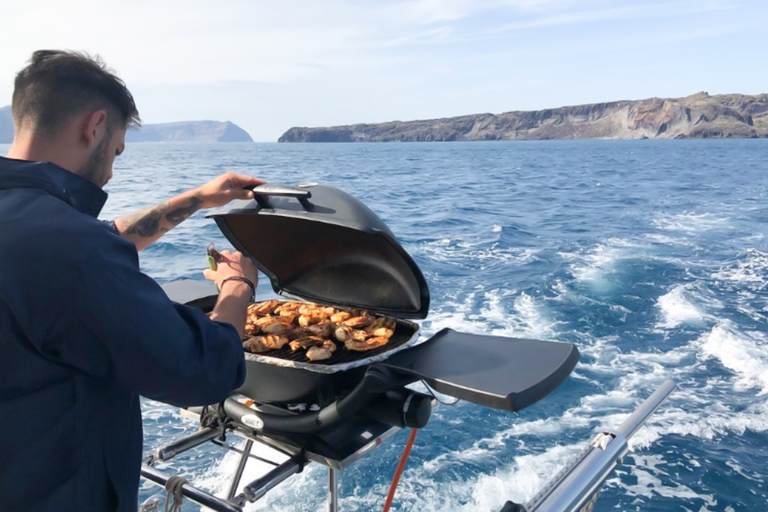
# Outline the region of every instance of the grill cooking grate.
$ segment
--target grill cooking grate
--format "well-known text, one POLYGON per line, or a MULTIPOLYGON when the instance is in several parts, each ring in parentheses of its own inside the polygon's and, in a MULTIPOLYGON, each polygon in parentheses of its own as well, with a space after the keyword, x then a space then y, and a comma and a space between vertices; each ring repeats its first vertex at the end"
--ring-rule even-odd
POLYGON ((337 349, 329 359, 321 361, 311 361, 306 356, 306 350, 301 349, 293 353, 288 345, 280 349, 259 353, 258 355, 271 357, 298 362, 307 363, 315 365, 333 365, 352 362, 374 356, 398 347, 409 341, 417 330, 405 323, 398 321, 393 335, 387 344, 372 350, 361 352, 350 351, 344 348, 343 343, 333 340, 337 344, 337 349))

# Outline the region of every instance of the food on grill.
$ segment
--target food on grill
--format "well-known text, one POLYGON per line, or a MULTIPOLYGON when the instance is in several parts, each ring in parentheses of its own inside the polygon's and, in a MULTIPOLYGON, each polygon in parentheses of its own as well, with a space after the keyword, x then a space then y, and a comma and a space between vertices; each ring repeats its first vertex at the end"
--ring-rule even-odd
POLYGON ((366 326, 367 324, 371 322, 370 318, 366 316, 354 316, 342 322, 343 324, 353 328, 358 328, 366 326))
POLYGON ((327 313, 319 309, 307 312, 306 314, 302 313, 298 321, 300 326, 306 327, 312 324, 318 324, 326 321, 328 317, 327 313))
POLYGON ((252 304, 248 308, 248 314, 245 328, 246 338, 243 344, 245 350, 254 353, 263 353, 273 350, 279 350, 287 344, 294 353, 304 349, 308 361, 319 361, 330 359, 333 353, 340 348, 357 352, 372 350, 387 344, 394 334, 396 325, 396 319, 376 316, 364 310, 340 310, 334 307, 302 302, 280 302, 276 299, 252 304), (338 346, 333 337, 340 342, 338 346))
POLYGON ((333 323, 326 321, 325 322, 318 324, 308 326, 304 329, 308 334, 320 337, 326 339, 330 338, 333 330, 333 323))
POLYGON ((292 351, 296 351, 302 348, 305 349, 318 345, 323 345, 326 340, 322 338, 315 336, 305 336, 296 339, 290 342, 289 345, 292 351))
POLYGON ((248 310, 249 315, 254 314, 258 316, 263 316, 272 313, 279 304, 279 300, 271 300, 259 303, 254 303, 249 305, 248 310))
POLYGON ((345 349, 353 351, 365 351, 374 349, 384 345, 388 343, 389 338, 381 336, 383 337, 374 337, 368 338, 363 341, 361 341, 354 339, 350 339, 345 342, 345 349))
POLYGON ((339 323, 344 321, 351 317, 351 313, 344 311, 340 311, 340 312, 333 314, 330 318, 331 322, 335 323, 339 323))
POLYGON ((293 326, 291 320, 285 317, 276 317, 267 316, 260 318, 253 323, 263 332, 267 334, 283 334, 293 329, 293 326))
POLYGON ((244 341, 243 345, 246 350, 256 353, 279 349, 289 342, 288 336, 276 335, 266 335, 264 336, 258 336, 252 337, 244 341))
POLYGON ((359 341, 363 341, 370 336, 366 331, 358 329, 354 329, 348 325, 340 324, 336 329, 334 333, 337 340, 341 342, 345 342, 350 339, 359 341))
POLYGON ((384 337, 389 338, 393 335, 396 324, 396 322, 393 318, 380 317, 371 322, 371 324, 367 326, 365 330, 369 336, 378 337, 384 337))
POLYGON ((306 353, 307 358, 312 361, 318 361, 328 359, 330 358, 332 354, 337 348, 335 343, 330 340, 325 340, 321 346, 313 346, 308 349, 306 353))

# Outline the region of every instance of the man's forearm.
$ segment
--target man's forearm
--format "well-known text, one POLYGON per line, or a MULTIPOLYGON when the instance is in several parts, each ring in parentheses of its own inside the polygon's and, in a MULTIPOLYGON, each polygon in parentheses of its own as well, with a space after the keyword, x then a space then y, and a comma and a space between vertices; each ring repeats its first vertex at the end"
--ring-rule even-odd
POLYGON ((252 295, 252 290, 247 284, 240 282, 228 282, 222 289, 219 295, 217 303, 209 316, 212 320, 229 323, 234 326, 241 338, 243 337, 246 320, 246 308, 252 295))
POLYGON ((157 205, 134 213, 116 220, 115 223, 121 235, 135 244, 138 251, 143 249, 158 239, 165 233, 189 217, 202 207, 203 202, 196 190, 191 190, 157 205))

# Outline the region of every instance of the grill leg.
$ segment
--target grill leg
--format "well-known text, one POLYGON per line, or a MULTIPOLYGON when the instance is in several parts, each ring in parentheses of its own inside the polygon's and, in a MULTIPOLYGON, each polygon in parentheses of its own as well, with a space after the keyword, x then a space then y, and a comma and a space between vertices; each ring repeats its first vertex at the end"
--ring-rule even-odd
POLYGON ((227 499, 233 498, 238 487, 247 461, 253 445, 253 440, 248 439, 244 445, 237 469, 234 476, 227 494, 227 499))
POLYGON ((338 512, 338 470, 333 468, 329 467, 328 472, 328 512, 338 512))

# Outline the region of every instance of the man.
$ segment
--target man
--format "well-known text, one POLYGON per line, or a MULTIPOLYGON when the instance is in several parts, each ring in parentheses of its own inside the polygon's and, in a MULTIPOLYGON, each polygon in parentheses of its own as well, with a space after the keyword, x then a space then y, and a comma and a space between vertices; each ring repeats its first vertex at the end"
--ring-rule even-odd
POLYGON ((249 258, 225 250, 217 270, 204 272, 221 290, 210 320, 202 312, 171 302, 153 280, 140 272, 136 253, 199 209, 220 206, 232 200, 253 197, 244 187, 263 183, 255 179, 230 173, 154 207, 107 224, 96 219, 108 195, 101 190, 112 176, 113 159, 123 151, 126 128, 140 120, 132 97, 124 84, 99 62, 81 54, 39 50, 16 78, 12 104, 15 137, 7 158, 0 157, 0 511, 136 511, 142 441, 139 395, 179 406, 217 403, 242 384, 245 370, 241 337, 248 303, 253 294, 258 273, 249 258))

